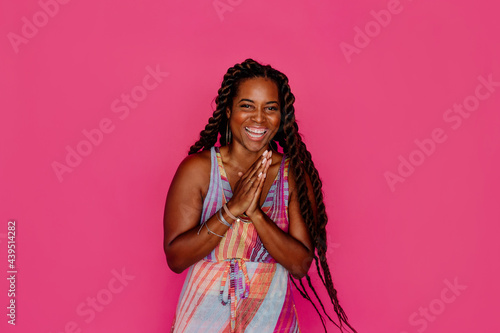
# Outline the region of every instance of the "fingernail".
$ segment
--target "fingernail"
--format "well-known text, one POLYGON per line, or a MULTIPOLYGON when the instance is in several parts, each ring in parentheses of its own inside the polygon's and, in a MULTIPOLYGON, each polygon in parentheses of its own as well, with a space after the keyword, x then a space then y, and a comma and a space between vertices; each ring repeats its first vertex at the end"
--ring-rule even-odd
POLYGON ((263 165, 266 161, 266 158, 263 158, 262 163, 263 165))
POLYGON ((264 156, 267 154, 268 150, 264 150, 266 151, 261 155, 264 156))
POLYGON ((272 155, 272 151, 270 151, 267 157, 268 158, 270 158, 272 155))
POLYGON ((260 178, 262 174, 262 173, 261 171, 258 175, 258 178, 260 178))

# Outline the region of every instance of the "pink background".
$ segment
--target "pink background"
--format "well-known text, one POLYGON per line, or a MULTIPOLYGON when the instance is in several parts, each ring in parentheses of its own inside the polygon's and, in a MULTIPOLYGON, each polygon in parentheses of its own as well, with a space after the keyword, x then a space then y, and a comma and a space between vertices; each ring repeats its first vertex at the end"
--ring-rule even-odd
MULTIPOLYGON (((499 332, 498 309, 499 288, 500 156, 500 53, 498 5, 495 1, 316 1, 213 0, 203 1, 72 1, 56 6, 54 0, 3 1, 0 13, 1 174, 0 203, 1 332, 168 332, 184 276, 169 272, 162 247, 162 220, 165 197, 173 174, 211 115, 214 98, 226 69, 248 57, 270 64, 288 75, 296 100, 296 114, 301 131, 324 182, 325 199, 330 220, 328 258, 341 303, 358 332, 392 333, 435 332, 499 332), (7 324, 7 221, 17 220, 17 244, 16 327, 7 324), (79 149, 84 155, 58 177, 53 164, 66 165, 67 149, 79 149), (129 108, 120 98, 132 93, 138 102, 129 108), (470 112, 455 113, 452 108, 465 102, 470 112), (166 73, 154 80, 146 68, 166 73), (385 175, 402 177, 391 186, 385 175), (90 144, 83 131, 94 133, 94 144, 90 144), (97 296, 99 312, 88 305, 97 296), (486 87, 478 77, 498 82, 486 87), (109 133, 95 134, 100 125, 109 133), (421 149, 414 140, 425 143, 421 149), (114 275, 126 274, 120 281, 114 275)), ((322 332, 321 324, 312 307, 296 292, 299 319, 304 332, 322 332)), ((316 283, 324 300, 326 292, 316 283)))

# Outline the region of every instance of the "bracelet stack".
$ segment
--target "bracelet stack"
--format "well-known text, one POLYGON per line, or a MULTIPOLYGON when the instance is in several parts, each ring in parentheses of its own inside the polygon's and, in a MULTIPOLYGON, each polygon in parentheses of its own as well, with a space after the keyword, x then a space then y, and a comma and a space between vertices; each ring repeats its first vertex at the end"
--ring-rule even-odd
MULTIPOLYGON (((219 222, 227 226, 232 229, 232 225, 230 223, 226 221, 222 214, 222 213, 221 209, 216 213, 216 217, 219 222)), ((208 233, 210 233, 221 238, 225 237, 216 233, 209 229, 208 224, 207 226, 206 220, 200 227, 197 234, 199 235, 203 226, 206 226, 208 233)), ((229 217, 237 222, 240 222, 241 220, 233 215, 229 210, 226 204, 225 205, 224 203, 223 208, 229 217)))
POLYGON ((233 215, 229 210, 226 203, 225 205, 224 203, 223 208, 228 216, 233 219, 237 221, 235 222, 240 222, 241 220, 233 215))
POLYGON ((219 221, 220 222, 225 225, 232 229, 232 225, 224 219, 224 218, 222 214, 221 210, 219 210, 216 216, 219 221))

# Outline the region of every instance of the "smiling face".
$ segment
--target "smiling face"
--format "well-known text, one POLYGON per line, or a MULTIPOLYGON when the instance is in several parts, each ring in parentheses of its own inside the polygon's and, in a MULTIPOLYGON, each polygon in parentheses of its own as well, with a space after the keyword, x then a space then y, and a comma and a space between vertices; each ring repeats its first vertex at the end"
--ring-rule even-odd
POLYGON ((238 143, 251 151, 258 152, 264 148, 267 149, 269 143, 278 131, 281 118, 281 106, 279 103, 279 97, 278 88, 275 82, 270 79, 259 77, 257 78, 251 78, 240 82, 238 90, 233 100, 231 109, 226 110, 227 117, 230 119, 230 126, 234 143, 238 143))

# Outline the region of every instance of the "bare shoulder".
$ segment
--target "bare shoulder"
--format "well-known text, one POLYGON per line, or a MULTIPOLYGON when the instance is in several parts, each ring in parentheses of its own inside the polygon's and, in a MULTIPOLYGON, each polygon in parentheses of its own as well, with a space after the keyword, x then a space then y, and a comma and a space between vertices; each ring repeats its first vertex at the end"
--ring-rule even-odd
POLYGON ((182 185, 186 190, 191 189, 200 191, 203 196, 206 192, 210 181, 211 159, 210 150, 207 150, 186 156, 180 163, 172 182, 172 186, 182 185))
POLYGON ((164 230, 165 236, 164 241, 166 246, 172 242, 178 235, 192 228, 198 224, 202 213, 203 199, 203 192, 209 186, 210 172, 210 151, 205 151, 186 156, 179 165, 171 183, 168 192, 165 205, 164 216, 164 230))
POLYGON ((186 156, 180 164, 178 170, 178 171, 185 172, 207 171, 210 172, 211 163, 211 159, 210 150, 205 150, 200 152, 186 156))

